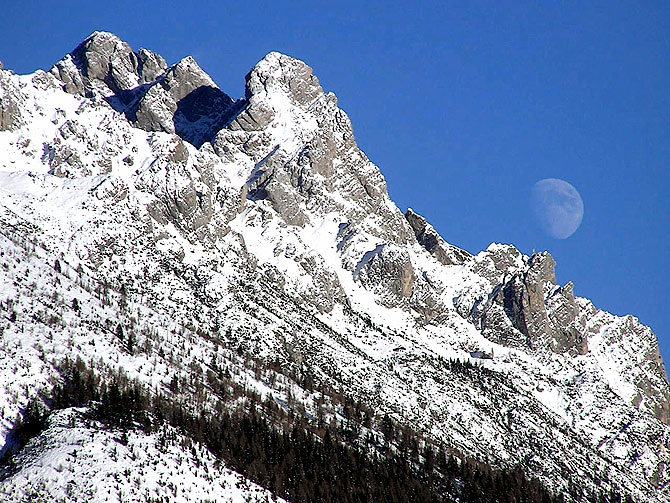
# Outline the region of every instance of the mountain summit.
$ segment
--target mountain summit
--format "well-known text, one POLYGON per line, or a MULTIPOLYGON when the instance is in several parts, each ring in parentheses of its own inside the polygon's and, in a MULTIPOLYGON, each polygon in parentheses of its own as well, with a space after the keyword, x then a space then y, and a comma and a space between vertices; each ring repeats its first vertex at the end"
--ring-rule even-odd
POLYGON ((51 72, 64 83, 66 92, 91 97, 102 97, 115 109, 124 113, 133 125, 148 131, 160 131, 177 134, 187 141, 199 147, 213 136, 236 110, 235 104, 189 56, 170 68, 161 56, 145 49, 135 53, 129 45, 111 33, 95 32, 54 67, 51 72))
MULTIPOLYGON (((0 483, 0 495, 16 502, 35 497, 87 502, 93 493, 118 499, 180 498, 184 500, 281 496, 293 501, 325 500, 314 481, 293 487, 290 480, 311 480, 306 467, 282 479, 282 463, 264 464, 266 450, 253 443, 238 451, 231 446, 247 436, 224 432, 263 433, 265 441, 286 427, 284 450, 309 445, 312 452, 345 453, 350 462, 370 463, 365 473, 387 473, 373 464, 383 458, 417 484, 447 500, 469 501, 470 474, 485 468, 505 480, 570 501, 615 494, 649 502, 667 501, 670 484, 670 389, 655 335, 632 316, 620 317, 599 310, 587 299, 575 296, 573 284, 556 285, 555 262, 547 252, 526 256, 511 245, 493 244, 475 256, 447 242, 425 218, 410 209, 403 213, 390 198, 383 175, 357 146, 351 122, 332 93, 325 93, 309 65, 285 55, 271 52, 247 74, 244 98, 230 99, 190 56, 171 66, 160 55, 145 49, 135 50, 114 35, 97 31, 47 71, 21 76, 0 68, 0 334, 0 439, 5 461, 0 483), (127 410, 142 412, 128 419, 109 405, 126 399, 127 410), (433 452, 455 456, 453 464, 433 462, 433 452), (74 490, 69 480, 95 480, 74 490), (89 469, 82 455, 98 459, 89 469), (119 479, 135 488, 120 490, 119 479), (186 485, 177 489, 178 473, 186 485)), ((351 494, 373 486, 351 484, 351 494)))

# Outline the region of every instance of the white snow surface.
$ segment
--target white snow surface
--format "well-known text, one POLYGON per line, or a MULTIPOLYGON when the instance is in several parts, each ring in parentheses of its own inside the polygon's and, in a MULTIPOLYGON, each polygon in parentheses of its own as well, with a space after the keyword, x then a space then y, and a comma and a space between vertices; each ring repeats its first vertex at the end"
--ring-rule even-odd
POLYGON ((16 503, 34 501, 65 501, 87 503, 110 502, 140 502, 165 500, 182 503, 212 501, 231 503, 267 503, 285 500, 273 498, 272 494, 219 463, 208 450, 168 426, 149 434, 139 430, 117 431, 86 417, 86 408, 71 408, 58 411, 50 416, 45 430, 29 442, 17 461, 21 468, 0 484, 0 501, 16 503))

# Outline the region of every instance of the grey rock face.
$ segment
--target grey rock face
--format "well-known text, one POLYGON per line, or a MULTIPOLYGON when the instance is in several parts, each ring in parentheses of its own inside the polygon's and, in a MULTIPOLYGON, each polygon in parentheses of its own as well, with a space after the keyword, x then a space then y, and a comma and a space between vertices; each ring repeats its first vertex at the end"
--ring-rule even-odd
POLYGON ((160 224, 171 223, 193 242, 211 243, 229 231, 224 213, 216 210, 222 208, 218 200, 218 182, 215 178, 212 162, 179 138, 175 138, 150 167, 136 182, 137 187, 154 195, 156 199, 147 208, 152 218, 160 224), (176 183, 179 179, 183 183, 176 183))
POLYGON ((564 288, 559 288, 550 293, 556 282, 555 269, 556 263, 548 252, 531 256, 528 271, 522 276, 516 276, 502 287, 505 310, 515 327, 528 337, 528 342, 531 348, 546 346, 552 351, 558 353, 571 352, 584 355, 588 349, 586 337, 570 326, 579 312, 574 297, 571 283, 564 288), (553 301, 554 309, 548 310, 544 299, 549 295, 555 297, 553 301))
POLYGON ((365 254, 357 266, 354 275, 365 286, 374 290, 381 294, 383 302, 390 307, 394 307, 402 305, 408 306, 416 276, 407 251, 401 248, 390 245, 381 245, 365 254))
POLYGON ((287 104, 301 108, 307 108, 324 95, 323 90, 317 78, 313 73, 312 69, 303 62, 282 54, 273 52, 269 54, 246 75, 245 94, 246 105, 243 111, 233 120, 228 129, 235 131, 261 131, 268 127, 279 111, 268 102, 268 96, 280 96, 286 99, 287 104))
POLYGON ((20 90, 9 77, 11 73, 6 70, 0 69, 0 131, 12 130, 18 127, 21 123, 21 107, 24 100, 25 99, 20 90))
POLYGON ((95 32, 74 50, 71 54, 74 63, 91 85, 91 81, 100 81, 110 88, 112 92, 116 94, 133 89, 141 83, 140 72, 140 61, 138 56, 129 45, 110 33, 100 32, 95 32))
POLYGON ((337 100, 333 94, 325 95, 311 68, 302 62, 278 53, 271 53, 246 76, 246 107, 229 125, 217 135, 214 146, 221 157, 230 161, 246 158, 255 165, 248 183, 248 197, 252 199, 266 198, 273 202, 274 209, 291 223, 308 222, 309 207, 321 213, 336 210, 343 211, 352 228, 366 220, 376 220, 380 224, 368 229, 383 241, 406 245, 414 240, 412 231, 394 205, 390 204, 385 181, 380 172, 357 147, 350 121, 344 112, 337 107, 337 100), (287 126, 293 128, 291 145, 286 145, 273 131, 287 126), (287 124, 292 119, 298 123, 287 124), (342 205, 342 199, 350 204, 342 205))
POLYGON ((164 74, 168 66, 164 58, 161 56, 147 49, 141 48, 138 53, 139 61, 139 71, 141 79, 141 83, 145 84, 156 81, 160 76, 164 74))
POLYGON ((301 61, 276 52, 271 52, 246 76, 246 98, 249 102, 253 102, 255 96, 278 92, 290 98, 291 102, 295 105, 307 107, 323 94, 323 90, 317 78, 310 67, 301 61))
POLYGON ((76 48, 72 52, 69 57, 58 63, 55 67, 55 74, 60 75, 69 75, 68 81, 74 85, 73 89, 80 93, 84 90, 91 91, 96 83, 104 83, 114 94, 121 95, 136 88, 141 84, 151 83, 158 79, 167 70, 168 65, 161 56, 143 48, 138 52, 133 51, 131 46, 111 33, 101 32, 95 32, 76 48), (72 73, 71 62, 81 75, 82 89, 78 89, 80 85, 77 78, 72 73))
POLYGON ((431 225, 427 223, 426 219, 409 208, 405 214, 405 217, 415 234, 418 242, 440 262, 445 265, 454 265, 461 264, 466 260, 470 258, 471 254, 448 243, 443 239, 431 225))
POLYGON ((454 305, 458 313, 464 318, 471 320, 489 340, 509 347, 522 348, 528 348, 527 336, 514 327, 504 306, 503 286, 517 271, 523 263, 523 256, 517 249, 511 246, 496 246, 488 249, 483 256, 477 256, 466 264, 470 270, 485 282, 480 286, 470 289, 466 288, 454 300, 454 305))
POLYGON ((486 252, 486 260, 472 263, 472 268, 473 272, 495 285, 500 283, 501 278, 505 278, 518 269, 519 265, 524 261, 523 256, 519 250, 509 244, 505 246, 497 246, 492 249, 490 247, 486 252))
MULTIPOLYGON (((572 325, 579 311, 575 301, 571 283, 562 288, 555 287, 555 260, 547 253, 533 255, 524 271, 505 277, 493 290, 486 300, 475 305, 470 313, 477 321, 481 329, 495 342, 516 347, 526 347, 532 350, 546 350, 557 353, 585 354, 588 349, 586 336, 572 325)), ((508 263, 501 257, 497 257, 500 263, 508 263)))
POLYGON ((334 307, 337 303, 347 305, 348 303, 346 295, 336 275, 332 270, 328 268, 321 256, 315 253, 307 253, 294 258, 299 265, 311 278, 311 283, 307 289, 300 297, 300 302, 309 305, 313 305, 322 313, 331 312, 334 307))
POLYGON ((51 73, 63 83, 63 89, 70 94, 85 94, 86 90, 85 78, 82 72, 77 66, 71 55, 68 55, 60 61, 51 69, 51 73))

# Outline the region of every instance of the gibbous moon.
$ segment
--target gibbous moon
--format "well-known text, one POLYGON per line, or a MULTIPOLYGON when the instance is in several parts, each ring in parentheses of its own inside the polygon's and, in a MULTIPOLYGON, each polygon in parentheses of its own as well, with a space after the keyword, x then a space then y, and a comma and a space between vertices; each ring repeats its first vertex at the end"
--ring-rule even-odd
POLYGON ((571 236, 579 227, 583 218, 584 208, 582 199, 578 191, 570 184, 562 180, 553 178, 547 178, 538 182, 533 186, 531 196, 531 207, 540 226, 549 236, 558 239, 565 239, 571 236))

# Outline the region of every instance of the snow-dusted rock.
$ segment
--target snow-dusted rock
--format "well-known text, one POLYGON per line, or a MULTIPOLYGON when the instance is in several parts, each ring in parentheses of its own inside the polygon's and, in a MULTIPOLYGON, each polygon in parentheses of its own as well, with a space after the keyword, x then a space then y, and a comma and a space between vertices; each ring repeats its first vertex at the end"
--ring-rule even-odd
POLYGON ((12 76, 11 72, 0 68, 0 131, 12 130, 18 127, 21 123, 21 115, 20 111, 25 99, 12 76))
POLYGON ((409 208, 405 213, 405 217, 410 225, 416 236, 418 242, 440 262, 444 265, 454 265, 461 264, 471 257, 469 253, 454 246, 447 243, 426 220, 426 219, 409 208))

